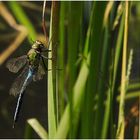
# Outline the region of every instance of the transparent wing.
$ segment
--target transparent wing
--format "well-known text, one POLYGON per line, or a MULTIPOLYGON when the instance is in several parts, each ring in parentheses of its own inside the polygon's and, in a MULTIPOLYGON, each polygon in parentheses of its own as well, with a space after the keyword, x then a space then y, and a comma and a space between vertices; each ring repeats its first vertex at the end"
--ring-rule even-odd
POLYGON ((16 73, 26 64, 27 60, 27 55, 23 55, 23 56, 15 58, 10 59, 7 63, 6 66, 9 70, 10 71, 14 73, 16 73))
POLYGON ((28 74, 29 72, 29 68, 27 67, 26 66, 18 77, 17 77, 12 85, 10 90, 10 94, 15 96, 19 94, 21 90, 21 89, 26 88, 26 86, 32 81, 30 80, 32 79, 28 80, 25 79, 27 79, 28 74), (27 81, 26 82, 26 83, 25 85, 25 80, 27 81))
POLYGON ((45 72, 41 64, 40 63, 37 71, 35 74, 34 76, 33 74, 33 81, 37 81, 43 79, 43 77, 45 74, 45 72))

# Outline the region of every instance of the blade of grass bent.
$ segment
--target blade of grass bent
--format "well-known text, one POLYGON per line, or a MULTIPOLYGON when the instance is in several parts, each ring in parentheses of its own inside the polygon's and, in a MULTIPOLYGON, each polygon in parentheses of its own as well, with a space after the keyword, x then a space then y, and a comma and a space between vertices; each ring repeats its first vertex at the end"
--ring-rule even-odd
POLYGON ((33 25, 27 16, 22 8, 18 2, 14 1, 9 1, 8 3, 10 7, 16 18, 20 23, 21 24, 25 25, 26 29, 27 28, 29 35, 29 39, 31 39, 35 40, 36 39, 36 35, 37 35, 36 31, 33 25))
POLYGON ((28 34, 28 33, 27 29, 23 26, 16 23, 16 21, 12 15, 8 10, 5 5, 1 2, 0 3, 0 7, 1 15, 11 27, 15 29, 19 32, 17 36, 13 42, 9 45, 9 47, 0 54, 0 65, 2 65, 7 58, 17 49, 27 36, 28 34))
POLYGON ((39 138, 46 139, 48 138, 48 135, 46 131, 43 127, 38 121, 39 120, 37 120, 33 118, 26 121, 28 122, 28 123, 34 130, 38 135, 39 136, 41 137, 39 138))

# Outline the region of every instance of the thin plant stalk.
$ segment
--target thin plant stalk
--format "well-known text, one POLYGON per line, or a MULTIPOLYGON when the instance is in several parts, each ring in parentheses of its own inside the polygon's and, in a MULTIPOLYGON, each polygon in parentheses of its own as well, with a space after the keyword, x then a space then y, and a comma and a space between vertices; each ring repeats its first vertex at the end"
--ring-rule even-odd
POLYGON ((49 131, 48 129, 49 134, 49 138, 53 138, 56 132, 57 123, 58 117, 58 95, 56 95, 56 64, 57 66, 56 62, 57 54, 56 55, 57 50, 56 46, 56 42, 58 42, 58 30, 59 24, 58 26, 59 16, 59 2, 52 2, 51 12, 50 27, 50 35, 49 35, 51 40, 50 44, 49 49, 52 50, 47 57, 52 58, 52 61, 48 61, 48 69, 50 69, 50 71, 48 71, 48 103, 48 125, 49 131))
POLYGON ((127 0, 125 3, 125 23, 124 34, 123 49, 122 64, 122 68, 121 83, 121 94, 120 99, 119 110, 119 114, 118 123, 117 136, 115 137, 123 139, 124 137, 125 122, 124 117, 124 108, 125 102, 126 86, 127 82, 126 81, 126 71, 127 55, 127 48, 128 32, 128 13, 129 3, 127 0))

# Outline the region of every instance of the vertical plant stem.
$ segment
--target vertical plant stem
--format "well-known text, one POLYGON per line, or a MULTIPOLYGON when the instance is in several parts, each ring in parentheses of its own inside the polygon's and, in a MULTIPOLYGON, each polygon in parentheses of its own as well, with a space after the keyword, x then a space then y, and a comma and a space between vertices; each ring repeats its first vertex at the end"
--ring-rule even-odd
POLYGON ((46 41, 48 37, 47 32, 46 26, 45 23, 45 10, 46 4, 46 0, 44 0, 42 14, 42 23, 43 31, 46 39, 46 41))
POLYGON ((65 49, 64 51, 65 47, 65 22, 66 6, 66 2, 62 1, 61 0, 60 11, 60 17, 59 28, 60 26, 59 33, 60 43, 60 47, 58 51, 58 63, 59 67, 63 69, 63 71, 59 73, 59 80, 58 84, 59 96, 59 111, 60 115, 59 116, 61 117, 64 110, 64 72, 65 74, 64 63, 65 57, 64 53, 65 49))
POLYGON ((118 125, 117 134, 117 138, 119 138, 123 139, 124 137, 125 122, 124 121, 124 108, 125 102, 126 86, 126 70, 127 54, 127 45, 128 29, 128 8, 129 4, 128 6, 129 2, 127 1, 126 0, 125 7, 125 21, 124 36, 123 49, 122 64, 122 68, 121 83, 121 94, 119 108, 119 112, 118 125))
MULTIPOLYGON (((102 83, 103 84, 105 84, 104 79, 108 80, 105 82, 108 84, 109 84, 108 82, 109 78, 104 75, 108 75, 107 72, 107 60, 105 59, 109 58, 107 56, 111 57, 110 56, 109 45, 110 41, 109 43, 110 39, 109 41, 110 37, 109 39, 110 32, 109 31, 109 26, 108 28, 109 24, 107 20, 106 22, 104 39, 103 48, 104 52, 102 60, 101 69, 102 67, 101 72, 105 72, 103 73, 103 77, 99 78, 102 79, 99 81, 103 82, 99 85, 103 87, 102 83)), ((100 127, 102 127, 102 131, 100 133, 101 138, 106 138, 108 127, 109 116, 110 112, 110 95, 111 97, 110 93, 111 94, 110 90, 111 92, 109 85, 107 85, 107 89, 108 89, 106 93, 107 93, 107 98, 105 107, 105 111, 103 119, 103 122, 100 122, 100 127)), ((100 105, 102 101, 102 109, 100 110, 100 115, 97 115, 97 118, 96 118, 98 122, 98 117, 99 119, 102 115, 101 114, 102 113, 104 109, 103 104, 103 98, 101 102, 100 103, 100 105)), ((101 95, 99 96, 103 96, 104 99, 106 97, 102 95, 104 94, 102 93, 105 93, 100 91, 101 95)), ((102 91, 105 91, 105 89, 102 89, 102 91)))
POLYGON ((58 36, 59 18, 59 2, 52 1, 51 13, 50 28, 50 37, 52 41, 50 43, 49 49, 53 50, 52 51, 49 55, 48 54, 49 58, 53 58, 51 62, 50 60, 48 63, 48 69, 52 69, 49 71, 48 72, 48 116, 49 138, 53 138, 56 132, 57 119, 57 115, 58 113, 56 111, 57 106, 58 106, 56 102, 57 95, 56 94, 56 63, 55 59, 57 58, 56 51, 57 53, 56 42, 58 42, 58 36))

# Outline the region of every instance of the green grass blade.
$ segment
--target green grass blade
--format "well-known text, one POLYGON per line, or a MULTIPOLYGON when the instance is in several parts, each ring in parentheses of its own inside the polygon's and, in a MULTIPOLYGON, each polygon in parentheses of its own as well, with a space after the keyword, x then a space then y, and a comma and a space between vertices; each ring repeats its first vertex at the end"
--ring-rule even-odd
POLYGON ((99 130, 100 129, 102 128, 102 131, 100 132, 98 132, 98 137, 105 138, 106 138, 108 127, 109 118, 110 110, 111 94, 111 90, 109 86, 109 82, 108 82, 109 80, 108 75, 110 75, 110 73, 108 73, 109 67, 110 65, 107 64, 108 58, 109 60, 110 54, 112 52, 108 51, 111 50, 110 46, 109 42, 110 44, 110 36, 109 38, 110 33, 109 26, 109 22, 107 21, 105 28, 104 40, 103 47, 103 52, 101 66, 101 72, 103 72, 102 75, 99 80, 100 81, 98 93, 100 93, 98 104, 97 116, 95 117, 97 118, 96 121, 100 121, 101 122, 97 124, 100 126, 97 126, 99 130), (105 106, 105 108, 104 107, 104 102, 103 104, 105 97, 106 93, 107 93, 107 98, 105 106), (104 112, 104 117, 102 117, 102 113, 104 112), (106 85, 107 87, 107 92, 106 91, 105 93, 106 89, 106 85), (105 109, 105 111, 103 110, 105 109))
POLYGON ((67 3, 63 1, 61 1, 60 4, 60 15, 59 30, 60 46, 60 48, 58 50, 58 64, 59 68, 62 68, 63 70, 64 71, 60 72, 58 76, 59 76, 58 86, 59 102, 59 116, 61 117, 63 113, 64 109, 64 82, 65 74, 64 76, 65 71, 64 66, 64 59, 65 61, 64 57, 65 47, 65 41, 66 43, 65 38, 66 40, 65 33, 65 25, 66 9, 66 5, 67 3))
MULTIPOLYGON (((84 52, 83 53, 86 58, 87 56, 90 45, 90 40, 91 32, 93 21, 94 8, 92 5, 91 10, 89 24, 87 32, 86 37, 84 48, 84 52)), ((85 138, 86 134, 85 127, 86 129, 86 123, 85 119, 87 116, 85 105, 84 99, 82 102, 81 109, 81 131, 80 129, 81 133, 80 131, 81 138, 85 138)), ((82 95, 85 96, 83 98, 87 97, 86 96, 86 94, 82 95)), ((87 63, 86 60, 85 63, 87 63)), ((87 90, 83 91, 86 92, 86 91, 87 90)))
MULTIPOLYGON (((140 97, 140 91, 134 91, 127 93, 125 97, 125 100, 130 100, 131 99, 140 97)), ((118 96, 116 100, 119 102, 120 100, 120 96, 118 96)))
POLYGON ((78 55, 79 40, 80 34, 80 28, 79 28, 81 24, 82 14, 82 10, 83 2, 69 2, 68 13, 69 14, 68 19, 68 61, 67 65, 69 78, 68 86, 68 90, 70 105, 70 138, 74 138, 75 136, 76 126, 75 122, 72 121, 73 115, 73 108, 74 110, 73 103, 73 87, 76 80, 76 72, 77 70, 76 63, 78 55))
POLYGON ((24 135, 24 139, 28 139, 33 137, 32 136, 33 129, 27 122, 25 129, 24 135))
POLYGON ((114 64, 113 79, 113 91, 114 89, 115 84, 117 73, 118 65, 121 53, 120 55, 122 47, 123 36, 124 26, 124 15, 123 13, 121 20, 119 31, 116 44, 115 49, 116 47, 115 53, 114 64))
POLYGON ((85 120, 85 138, 94 138, 95 136, 96 129, 94 124, 95 122, 95 113, 93 113, 93 109, 95 105, 95 97, 97 92, 98 74, 100 73, 98 73, 100 69, 99 68, 100 65, 99 64, 101 47, 101 36, 103 24, 104 14, 106 6, 106 2, 101 2, 99 5, 98 2, 94 2, 94 8, 93 21, 91 33, 91 38, 90 42, 91 48, 91 56, 89 70, 89 76, 88 80, 86 97, 85 104, 85 108, 86 112, 85 113, 87 114, 85 120))
MULTIPOLYGON (((57 108, 58 104, 56 92, 56 60, 53 59, 52 61, 48 61, 48 69, 52 69, 49 71, 48 72, 48 120, 49 134, 49 138, 53 138, 56 132, 56 128, 58 115, 58 111, 57 108)), ((57 58, 56 51, 57 53, 57 48, 55 47, 57 42, 58 42, 58 30, 59 24, 58 26, 59 16, 59 3, 57 2, 52 2, 51 14, 50 25, 50 36, 51 40, 50 44, 49 49, 52 50, 49 54, 48 57, 51 58, 57 58)))
MULTIPOLYGON (((112 115, 113 109, 112 111, 113 107, 113 102, 114 88, 116 80, 116 76, 117 72, 119 59, 120 55, 121 48, 122 48, 121 46, 122 42, 124 22, 124 18, 122 16, 121 21, 118 34, 117 36, 117 40, 115 46, 115 56, 112 56, 115 58, 111 58, 111 60, 114 59, 113 66, 114 64, 113 70, 111 69, 109 70, 111 75, 110 74, 109 82, 108 82, 110 86, 109 87, 107 91, 107 98, 105 106, 105 113, 103 121, 102 131, 101 138, 106 138, 108 130, 108 126, 110 125, 111 126, 110 130, 111 128, 111 133, 114 134, 113 129, 113 119, 111 115, 112 115), (109 125, 109 123, 111 119, 111 123, 109 125), (111 78, 112 76, 113 78, 113 79, 111 78)), ((110 32, 107 33, 110 34, 111 34, 111 30, 110 32)), ((113 65, 109 66, 112 67, 112 66, 113 65)), ((107 36, 106 34, 105 36, 107 36)), ((108 45, 110 45, 109 43, 108 45)))
POLYGON ((34 130, 38 135, 39 137, 43 139, 47 139, 48 137, 48 135, 46 131, 43 127, 36 119, 32 118, 32 119, 27 120, 28 123, 34 130))
POLYGON ((140 87, 140 83, 133 83, 128 85, 128 90, 132 90, 139 89, 140 87))
POLYGON ((126 61, 127 48, 127 44, 128 28, 128 14, 129 4, 128 0, 125 4, 125 24, 124 33, 123 48, 122 68, 121 83, 121 91, 120 96, 121 94, 120 98, 119 111, 118 126, 117 133, 116 137, 119 138, 124 138, 125 123, 124 120, 124 108, 125 102, 126 86, 126 63, 127 59, 126 61))
MULTIPOLYGON (((83 63, 81 68, 80 72, 76 81, 76 83, 73 90, 74 90, 74 96, 73 100, 74 112, 73 117, 75 117, 73 118, 78 117, 79 112, 81 104, 81 102, 84 92, 83 92, 85 87, 88 75, 88 70, 87 63, 83 63)), ((56 139, 60 138, 63 139, 61 138, 66 138, 68 134, 70 127, 70 104, 68 104, 65 110, 59 125, 55 136, 54 138, 58 138, 56 139)), ((87 62, 89 60, 89 56, 88 58, 87 62)))

